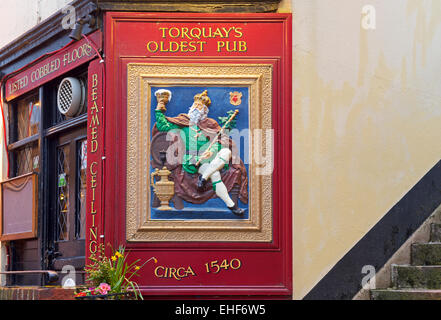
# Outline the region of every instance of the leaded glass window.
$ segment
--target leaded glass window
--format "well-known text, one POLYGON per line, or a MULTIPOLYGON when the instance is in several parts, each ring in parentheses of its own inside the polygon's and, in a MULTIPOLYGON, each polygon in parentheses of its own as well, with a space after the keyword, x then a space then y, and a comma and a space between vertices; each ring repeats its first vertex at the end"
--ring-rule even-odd
POLYGON ((35 92, 27 96, 18 100, 17 102, 9 105, 9 144, 8 146, 11 165, 9 175, 11 178, 33 172, 39 172, 40 166, 39 131, 40 126, 41 110, 39 98, 39 94, 35 92))
POLYGON ((69 161, 69 145, 65 145, 57 148, 57 230, 57 240, 60 241, 64 240, 68 240, 69 230, 69 178, 70 174, 69 161))
POLYGON ((17 141, 18 141, 36 134, 38 134, 40 119, 40 104, 38 95, 33 95, 19 101, 17 105, 17 141))
POLYGON ((16 159, 14 176, 18 176, 33 172, 39 172, 39 152, 38 143, 34 142, 35 143, 30 143, 25 145, 25 146, 20 148, 13 151, 16 159))
POLYGON ((87 158, 87 139, 82 139, 77 144, 77 153, 78 157, 77 166, 77 187, 78 189, 76 195, 77 195, 76 216, 76 239, 85 239, 85 229, 86 221, 85 223, 86 215, 86 180, 87 158))

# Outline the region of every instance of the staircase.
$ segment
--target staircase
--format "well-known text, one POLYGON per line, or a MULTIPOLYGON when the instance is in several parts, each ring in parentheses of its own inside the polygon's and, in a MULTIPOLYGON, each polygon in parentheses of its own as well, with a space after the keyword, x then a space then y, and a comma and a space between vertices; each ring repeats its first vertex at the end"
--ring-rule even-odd
POLYGON ((411 247, 411 265, 391 265, 392 284, 393 288, 371 290, 371 300, 441 300, 441 224, 432 223, 430 226, 430 242, 426 243, 413 243, 411 247))

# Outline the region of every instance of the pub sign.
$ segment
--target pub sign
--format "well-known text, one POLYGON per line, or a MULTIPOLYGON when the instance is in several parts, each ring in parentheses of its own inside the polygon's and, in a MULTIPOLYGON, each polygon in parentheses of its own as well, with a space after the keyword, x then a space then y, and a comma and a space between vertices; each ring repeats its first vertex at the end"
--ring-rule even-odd
MULTIPOLYGON (((131 259, 152 260, 141 269, 137 282, 143 294, 157 296, 274 296, 289 298, 292 294, 291 197, 291 16, 287 14, 173 14, 110 12, 105 14, 105 72, 92 65, 89 87, 105 88, 94 98, 106 108, 95 110, 97 117, 90 113, 89 148, 94 148, 93 163, 88 159, 90 179, 94 180, 94 191, 88 183, 88 195, 94 199, 94 210, 99 209, 99 220, 87 219, 89 227, 95 227, 102 243, 110 243, 114 248, 125 244, 131 259)), ((87 249, 88 255, 95 254, 96 248, 94 243, 87 249)))

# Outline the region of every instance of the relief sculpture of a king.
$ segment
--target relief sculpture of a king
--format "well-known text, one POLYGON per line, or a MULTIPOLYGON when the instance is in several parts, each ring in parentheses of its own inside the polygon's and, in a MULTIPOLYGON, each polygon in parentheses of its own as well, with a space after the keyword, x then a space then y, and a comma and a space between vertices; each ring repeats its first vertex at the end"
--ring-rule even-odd
POLYGON ((152 115, 151 166, 151 193, 152 219, 247 219, 249 215, 248 208, 248 166, 242 159, 248 151, 248 141, 244 139, 232 139, 232 132, 240 137, 240 130, 248 130, 248 89, 237 87, 193 87, 178 86, 165 88, 152 88, 151 111, 152 115))

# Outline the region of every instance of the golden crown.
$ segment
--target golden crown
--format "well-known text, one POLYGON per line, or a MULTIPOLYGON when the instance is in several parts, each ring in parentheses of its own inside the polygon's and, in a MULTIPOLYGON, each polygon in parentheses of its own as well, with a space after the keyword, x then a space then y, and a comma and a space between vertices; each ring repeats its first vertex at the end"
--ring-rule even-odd
POLYGON ((194 96, 194 101, 196 102, 200 102, 209 107, 211 103, 211 99, 209 98, 207 94, 207 90, 206 90, 201 93, 194 96))

